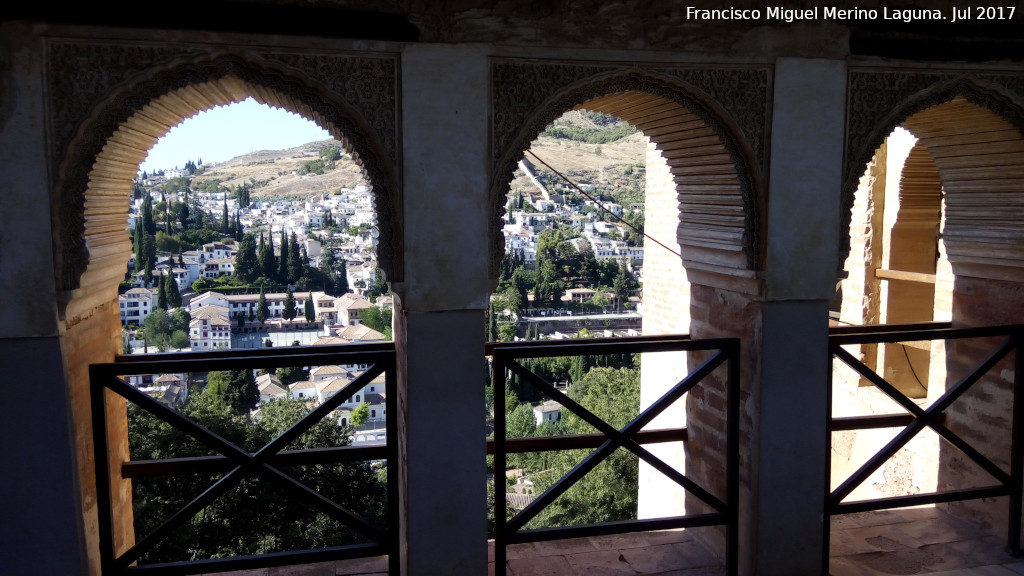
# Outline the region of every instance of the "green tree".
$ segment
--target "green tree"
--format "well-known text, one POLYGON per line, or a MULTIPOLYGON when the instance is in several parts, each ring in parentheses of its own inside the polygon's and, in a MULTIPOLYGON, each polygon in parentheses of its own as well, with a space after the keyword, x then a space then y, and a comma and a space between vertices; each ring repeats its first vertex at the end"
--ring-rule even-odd
POLYGON ((258 320, 262 325, 269 317, 269 309, 265 295, 264 289, 261 287, 259 298, 257 305, 256 315, 258 320))
MULTIPOLYGON (((530 526, 561 526, 632 519, 636 519, 638 482, 638 458, 621 448, 613 453, 531 522, 530 526)), ((616 369, 599 367, 592 369, 570 388, 570 396, 614 427, 622 428, 639 412, 639 369, 629 368, 616 369)), ((560 454, 551 464, 552 472, 535 477, 535 490, 545 490, 590 452, 588 451, 567 451, 560 454)), ((568 433, 575 434, 594 432, 588 423, 569 412, 564 419, 568 433)))
POLYGON ((288 238, 284 230, 282 228, 280 239, 280 257, 278 262, 279 266, 277 276, 278 281, 281 283, 287 283, 289 266, 289 249, 288 238))
POLYGON ((192 289, 194 294, 198 295, 209 290, 213 289, 213 284, 211 280, 205 277, 201 277, 192 282, 192 289))
POLYGON ((286 320, 293 320, 297 315, 296 302, 291 288, 289 288, 286 293, 282 316, 286 320))
POLYGON ((352 425, 358 427, 366 423, 369 418, 370 404, 365 402, 351 411, 351 421, 352 425))
POLYGON ((289 283, 294 284, 303 274, 303 269, 299 243, 297 241, 295 233, 292 231, 290 239, 289 246, 288 273, 287 278, 289 283))
POLYGON ((143 246, 143 240, 144 232, 142 228, 142 224, 140 219, 136 219, 135 225, 132 236, 133 242, 133 250, 135 257, 134 271, 140 271, 143 267, 143 261, 144 257, 143 246))
POLYGON ((166 311, 168 308, 168 300, 167 287, 166 289, 168 274, 162 274, 158 282, 158 301, 157 306, 158 308, 166 311))
POLYGON ((613 289, 618 305, 620 308, 628 303, 630 298, 635 292, 638 287, 638 284, 632 274, 627 269, 624 259, 620 265, 619 270, 613 281, 613 289))
POLYGON ((311 322, 315 321, 315 311, 313 297, 311 291, 305 300, 304 309, 304 315, 307 322, 311 322))
POLYGON ((167 293, 167 302, 169 307, 174 308, 179 308, 182 304, 182 297, 179 289, 177 285, 177 281, 174 277, 172 272, 168 276, 166 291, 167 293))
POLYGON ((283 386, 287 386, 295 382, 306 381, 309 377, 309 371, 301 366, 291 366, 278 368, 275 373, 276 376, 283 386))
POLYGON ((190 339, 187 333, 181 330, 174 330, 169 339, 169 343, 171 347, 181 350, 190 348, 190 339))
POLYGON ((339 295, 350 292, 350 288, 347 275, 347 260, 343 259, 338 262, 337 271, 335 275, 336 277, 336 283, 335 295, 339 295))
POLYGON ((253 281, 259 277, 260 270, 257 256, 255 239, 250 233, 243 237, 235 256, 235 263, 234 274, 241 282, 248 283, 253 281))
POLYGON ((153 213, 152 198, 149 193, 143 195, 143 202, 141 211, 143 230, 147 236, 154 236, 157 231, 153 213))
POLYGON ((389 341, 392 328, 392 309, 378 306, 371 306, 363 310, 362 315, 363 323, 372 329, 384 334, 389 341))
POLYGON ((389 291, 383 271, 379 267, 375 269, 373 282, 368 289, 366 294, 368 299, 372 300, 381 295, 386 295, 389 291))
POLYGON ((207 379, 207 384, 204 394, 210 394, 215 402, 230 409, 235 415, 246 415, 259 403, 259 391, 252 370, 245 369, 241 370, 219 371, 210 372, 207 379))
POLYGON ((168 324, 171 331, 182 331, 187 333, 189 330, 189 325, 191 320, 191 316, 187 309, 178 307, 170 315, 168 324))
MULTIPOLYGON (((189 558, 201 559, 346 545, 357 541, 354 533, 341 524, 319 516, 313 516, 273 486, 256 480, 244 480, 237 488, 227 492, 147 554, 147 562, 165 562, 189 558)), ((239 446, 255 451, 307 414, 311 408, 299 400, 279 400, 262 404, 258 421, 234 414, 205 393, 193 394, 181 411, 184 415, 239 446)), ((386 490, 378 468, 368 463, 313 464, 288 470, 289 474, 325 497, 379 525, 385 523, 386 490)), ((136 528, 141 533, 148 533, 210 485, 216 475, 197 475, 136 478, 132 483, 136 528)), ((134 457, 145 458, 203 456, 208 454, 204 446, 141 409, 130 404, 128 411, 129 441, 134 457)), ((305 449, 345 446, 351 429, 339 425, 336 419, 324 418, 290 444, 288 449, 305 449)))
POLYGON ((272 237, 269 244, 265 241, 262 231, 260 235, 258 251, 258 266, 261 276, 270 280, 276 279, 277 265, 273 250, 272 237))

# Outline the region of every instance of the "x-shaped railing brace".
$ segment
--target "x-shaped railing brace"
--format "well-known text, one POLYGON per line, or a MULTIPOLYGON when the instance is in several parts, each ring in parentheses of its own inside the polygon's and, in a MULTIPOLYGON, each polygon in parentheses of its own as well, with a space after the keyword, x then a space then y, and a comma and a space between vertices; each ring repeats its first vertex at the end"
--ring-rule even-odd
POLYGON ((231 470, 116 559, 117 564, 123 568, 136 561, 170 533, 250 474, 255 473, 293 493, 310 506, 357 530, 377 543, 386 539, 386 534, 357 514, 328 499, 309 487, 267 463, 271 458, 384 371, 384 366, 376 362, 354 380, 306 415, 257 452, 250 453, 202 426, 186 418, 116 377, 111 378, 103 385, 93 389, 100 394, 107 388, 196 439, 235 463, 236 467, 231 470))
POLYGON ((569 472, 515 516, 508 521, 507 528, 512 532, 518 531, 546 507, 618 448, 623 447, 629 450, 696 496, 720 513, 727 512, 727 505, 704 489, 638 444, 632 437, 669 406, 697 385, 727 359, 726 351, 718 350, 664 395, 620 430, 613 427, 573 400, 542 378, 511 358, 506 359, 507 367, 514 373, 525 379, 609 438, 604 442, 569 472))
POLYGON ((898 434, 879 452, 838 487, 830 496, 832 506, 836 506, 894 455, 925 427, 929 427, 976 463, 1004 486, 1010 486, 1011 476, 946 427, 941 420, 944 411, 999 362, 1016 346, 1013 337, 1007 339, 976 366, 971 372, 945 393, 927 409, 923 409, 901 392, 839 345, 833 343, 831 352, 857 372, 867 379, 915 417, 914 421, 898 434))

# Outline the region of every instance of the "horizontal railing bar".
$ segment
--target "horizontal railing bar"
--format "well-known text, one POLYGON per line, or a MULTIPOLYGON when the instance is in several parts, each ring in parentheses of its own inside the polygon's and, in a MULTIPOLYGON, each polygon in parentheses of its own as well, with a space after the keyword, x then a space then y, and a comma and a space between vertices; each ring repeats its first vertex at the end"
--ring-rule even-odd
POLYGON ((142 564, 126 568, 124 572, 131 574, 135 573, 165 576, 187 575, 247 570, 360 558, 378 555, 386 555, 388 551, 384 545, 376 543, 367 543, 319 549, 280 552, 248 556, 239 556, 227 558, 206 559, 167 563, 142 564))
MULTIPOLYGON (((129 461, 122 462, 122 478, 139 478, 225 471, 234 468, 236 464, 222 455, 129 461)), ((283 451, 268 458, 268 464, 277 467, 283 467, 339 463, 386 459, 386 445, 375 445, 371 446, 354 446, 332 447, 287 451, 283 451)))
POLYGON ((834 515, 873 511, 913 506, 943 503, 975 499, 1005 496, 1009 494, 1009 486, 994 486, 990 487, 955 490, 937 493, 922 494, 839 503, 832 506, 830 513, 834 515))
POLYGON ((831 344, 839 346, 846 345, 880 343, 889 343, 905 341, 944 340, 1003 336, 1024 331, 1024 325, 1004 325, 987 327, 969 328, 945 328, 910 330, 902 330, 897 326, 887 326, 888 330, 838 333, 830 335, 831 344))
MULTIPOLYGON (((523 453, 595 448, 599 447, 607 438, 603 433, 553 436, 521 438, 506 438, 506 453, 523 453)), ((689 438, 686 427, 677 429, 665 429, 641 431, 631 438, 639 444, 648 444, 681 441, 685 441, 689 438)), ((487 454, 494 455, 494 440, 487 440, 487 454)))
POLYGON ((262 358, 293 355, 297 353, 330 355, 342 353, 347 354, 354 354, 384 352, 391 352, 395 350, 394 342, 381 342, 377 343, 362 343, 338 345, 308 345, 245 349, 228 349, 205 351, 193 351, 162 353, 153 353, 141 355, 117 355, 114 359, 119 364, 145 363, 153 361, 175 360, 184 358, 204 360, 228 357, 235 358, 262 358))
POLYGON ((507 544, 537 542, 593 536, 598 536, 683 528, 691 528, 721 525, 727 521, 725 513, 710 513, 671 518, 619 521, 577 526, 556 527, 522 530, 507 535, 507 544))
POLYGON ((187 358, 188 353, 183 353, 172 359, 118 363, 114 364, 116 373, 121 376, 144 374, 196 372, 207 372, 217 370, 233 370, 251 368, 272 368, 296 366, 308 366, 350 364, 372 364, 385 361, 394 356, 394 351, 364 352, 356 354, 293 353, 288 355, 235 357, 229 356, 214 358, 187 358))
MULTIPOLYGON (((588 342, 595 343, 610 341, 628 344, 667 341, 677 342, 691 340, 690 334, 670 334, 664 335, 631 336, 610 338, 598 338, 576 339, 574 343, 588 342)), ((545 347, 560 343, 565 343, 565 340, 523 340, 507 342, 485 342, 485 355, 492 356, 495 349, 520 348, 545 347)))
POLYGON ((834 326, 829 328, 829 336, 835 336, 853 334, 883 333, 903 330, 910 331, 933 330, 952 328, 952 322, 946 321, 934 321, 917 323, 901 324, 857 325, 834 326))
MULTIPOLYGON (((876 415, 832 418, 831 423, 831 427, 832 431, 846 431, 866 429, 891 428, 904 427, 912 423, 917 417, 911 414, 887 414, 885 415, 876 415)), ((945 422, 945 414, 939 414, 934 417, 940 423, 945 422)))
POLYGON ((509 346, 494 347, 492 354, 508 358, 525 358, 596 355, 623 353, 640 353, 722 350, 728 343, 729 339, 714 339, 692 340, 687 337, 674 339, 659 339, 626 341, 628 338, 614 338, 575 340, 543 341, 544 345, 521 346, 519 342, 509 346))

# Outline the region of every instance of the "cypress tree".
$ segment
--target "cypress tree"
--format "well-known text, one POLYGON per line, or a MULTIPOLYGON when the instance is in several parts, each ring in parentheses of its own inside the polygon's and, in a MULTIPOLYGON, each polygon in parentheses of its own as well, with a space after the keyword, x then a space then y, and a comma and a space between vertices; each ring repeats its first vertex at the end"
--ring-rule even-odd
POLYGON ((135 263, 134 268, 136 272, 142 268, 143 250, 143 243, 142 238, 144 234, 142 230, 141 219, 136 219, 135 226, 133 233, 133 248, 135 256, 135 263))
POLYGON ((263 233, 261 231, 260 236, 257 254, 258 260, 259 275, 273 281, 276 270, 276 262, 273 261, 272 248, 269 248, 265 240, 263 233))
POLYGON ((309 292, 304 305, 304 312, 307 322, 311 322, 315 321, 315 311, 312 292, 309 292))
POLYGON ((160 276, 159 282, 158 293, 158 302, 157 306, 161 309, 166 310, 168 309, 168 298, 166 286, 166 281, 167 275, 165 274, 160 276))
POLYGON ((342 259, 339 264, 339 270, 337 275, 336 288, 337 295, 343 294, 349 292, 350 288, 347 277, 347 260, 342 259))
POLYGON ((278 282, 282 283, 287 283, 288 271, 288 259, 289 254, 288 241, 287 235, 282 228, 280 243, 280 259, 278 263, 279 265, 277 276, 278 282))
POLYGON ((247 234, 241 240, 238 251, 235 256, 235 266, 234 275, 244 282, 247 283, 254 281, 260 274, 255 240, 251 234, 247 234))
POLYGON ((168 277, 166 290, 167 294, 167 302, 170 308, 179 308, 182 303, 182 298, 175 279, 174 280, 173 273, 168 277))
POLYGON ((142 217, 143 229, 146 235, 155 236, 156 232, 156 226, 153 215, 152 204, 152 199, 150 194, 146 193, 143 198, 142 213, 142 217))
POLYGON ((303 270, 299 245, 294 232, 291 233, 289 248, 288 275, 288 281, 293 284, 301 277, 303 270))
POLYGON ((269 309, 265 295, 264 288, 261 287, 257 307, 256 316, 262 325, 269 317, 269 309))
POLYGON ((282 313, 282 317, 286 320, 293 320, 297 315, 296 302, 292 291, 290 287, 287 291, 282 313))

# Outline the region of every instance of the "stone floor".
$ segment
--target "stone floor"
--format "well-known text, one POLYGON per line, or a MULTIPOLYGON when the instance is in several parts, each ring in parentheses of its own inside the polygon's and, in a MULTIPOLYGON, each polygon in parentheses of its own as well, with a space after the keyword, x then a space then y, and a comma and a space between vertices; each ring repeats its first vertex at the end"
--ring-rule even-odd
POLYGON ((837 516, 832 519, 830 554, 830 576, 868 576, 928 574, 934 576, 1008 576, 1024 574, 1024 558, 1013 558, 1007 551, 1005 537, 998 537, 981 531, 973 525, 949 516, 935 508, 918 508, 837 516))
MULTIPOLYGON (((1015 559, 1006 552, 1004 539, 981 532, 975 527, 931 507, 846 515, 832 518, 830 576, 884 576, 926 574, 932 576, 1024 576, 1024 558, 1015 559)), ((725 570, 721 562, 686 531, 680 530, 562 540, 509 546, 506 576, 724 576, 725 570)), ((352 561, 292 566, 231 573, 231 576, 386 576, 386 557, 376 557, 352 561)), ((490 553, 489 574, 494 575, 493 548, 490 553)))

